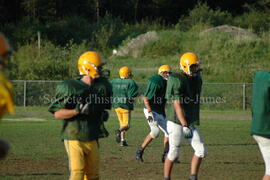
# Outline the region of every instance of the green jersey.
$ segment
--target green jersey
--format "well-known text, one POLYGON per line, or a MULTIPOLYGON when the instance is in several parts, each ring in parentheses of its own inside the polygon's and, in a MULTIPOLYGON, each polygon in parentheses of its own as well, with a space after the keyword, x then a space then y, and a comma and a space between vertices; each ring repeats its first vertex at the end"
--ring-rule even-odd
POLYGON ((134 80, 130 79, 125 79, 117 78, 111 81, 113 94, 113 106, 114 108, 118 108, 119 107, 124 109, 133 110, 133 98, 138 96, 138 86, 134 80))
POLYGON ((151 109, 156 112, 165 116, 165 106, 166 102, 165 97, 167 81, 161 76, 157 74, 156 74, 149 78, 146 90, 144 96, 148 98, 151 109))
POLYGON ((199 125, 199 113, 200 97, 202 82, 201 76, 199 75, 195 77, 189 77, 182 72, 180 73, 173 73, 169 76, 167 84, 166 94, 167 104, 167 120, 172 121, 178 124, 181 124, 176 115, 175 110, 173 104, 173 100, 179 100, 182 104, 184 115, 186 119, 188 126, 193 125, 199 125))
POLYGON ((99 138, 108 136, 108 133, 105 128, 102 119, 102 112, 106 109, 110 109, 111 105, 110 103, 111 89, 111 85, 107 79, 103 78, 98 78, 90 86, 84 83, 79 79, 66 80, 58 84, 56 89, 56 93, 55 98, 49 107, 49 112, 53 113, 61 109, 74 109, 78 103, 90 103, 89 115, 84 115, 80 114, 71 118, 63 120, 62 137, 63 140, 73 140, 88 141, 95 140, 99 138))
POLYGON ((270 138, 270 86, 270 72, 264 71, 259 71, 255 73, 255 75, 253 81, 252 104, 252 115, 251 130, 251 134, 259 135, 265 137, 270 138))

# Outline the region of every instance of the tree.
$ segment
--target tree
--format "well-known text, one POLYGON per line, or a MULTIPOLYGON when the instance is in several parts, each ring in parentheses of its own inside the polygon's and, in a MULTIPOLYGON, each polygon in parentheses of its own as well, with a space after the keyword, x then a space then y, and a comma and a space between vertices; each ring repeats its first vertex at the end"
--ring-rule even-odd
POLYGON ((270 0, 253 0, 252 2, 248 3, 247 3, 243 6, 250 11, 259 11, 270 12, 270 0))

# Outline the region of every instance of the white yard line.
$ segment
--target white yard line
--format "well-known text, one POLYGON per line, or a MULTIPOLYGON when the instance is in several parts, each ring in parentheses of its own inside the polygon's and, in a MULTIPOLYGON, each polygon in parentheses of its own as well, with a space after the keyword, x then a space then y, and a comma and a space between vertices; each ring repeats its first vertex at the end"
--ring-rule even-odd
POLYGON ((29 121, 40 122, 47 121, 45 119, 37 118, 15 118, 17 119, 11 118, 5 118, 1 120, 6 121, 29 121))

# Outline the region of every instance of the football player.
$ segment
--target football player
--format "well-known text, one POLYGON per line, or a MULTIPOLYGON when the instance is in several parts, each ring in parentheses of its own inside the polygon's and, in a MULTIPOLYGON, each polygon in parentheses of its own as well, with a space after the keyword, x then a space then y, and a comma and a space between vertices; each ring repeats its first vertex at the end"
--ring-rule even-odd
POLYGON ((255 73, 254 79, 252 101, 252 114, 251 133, 258 144, 259 147, 263 157, 265 165, 265 173, 262 179, 265 180, 270 180, 270 107, 270 103, 269 98, 270 100, 270 94, 269 90, 270 86, 270 72, 266 71, 259 71, 255 73))
MULTIPOLYGON (((14 108, 12 96, 12 85, 10 81, 5 77, 4 72, 7 62, 11 54, 11 48, 7 40, 3 34, 1 32, 0 34, 0 119, 2 119, 2 118, 5 113, 10 113, 8 114, 14 113, 14 108)), ((9 148, 8 142, 4 141, 5 140, 0 140, 0 159, 4 158, 7 155, 9 148)))
POLYGON ((106 110, 111 108, 110 99, 112 90, 110 82, 105 78, 101 76, 102 66, 105 64, 99 54, 93 51, 87 51, 80 56, 78 60, 78 69, 82 77, 74 79, 66 80, 58 84, 56 91, 56 96, 49 107, 49 111, 54 114, 56 119, 63 119, 63 127, 61 133, 69 160, 70 180, 99 180, 99 160, 98 139, 102 137, 107 137, 108 133, 104 127, 104 123, 103 122, 107 120, 108 114, 106 110))
POLYGON ((173 166, 174 160, 178 157, 179 153, 180 144, 184 138, 190 143, 195 152, 191 161, 191 174, 188 180, 197 180, 198 176, 199 168, 203 158, 206 156, 207 152, 203 139, 197 128, 195 126, 200 124, 199 115, 200 95, 201 91, 202 81, 200 73, 199 57, 195 53, 187 52, 182 55, 179 60, 181 72, 179 73, 172 73, 169 77, 167 84, 166 94, 167 104, 167 129, 169 136, 169 151, 166 159, 164 165, 164 180, 170 180, 172 170, 173 166))
POLYGON ((130 68, 126 66, 120 68, 119 73, 119 77, 121 78, 117 78, 111 81, 113 92, 113 108, 115 108, 115 111, 117 115, 120 125, 119 129, 115 130, 117 144, 118 143, 120 143, 120 146, 128 146, 127 142, 125 138, 125 132, 129 130, 130 126, 131 111, 133 110, 134 106, 134 98, 138 96, 138 86, 135 81, 131 79, 132 77, 132 72, 130 68))
POLYGON ((167 83, 167 80, 172 69, 169 65, 163 65, 158 68, 158 73, 149 78, 148 81, 147 87, 144 95, 143 100, 145 106, 144 111, 145 116, 148 121, 148 122, 150 129, 150 133, 145 137, 144 141, 138 149, 135 156, 136 160, 143 162, 144 161, 142 156, 145 149, 152 140, 158 137, 160 130, 163 131, 164 135, 164 152, 162 156, 162 162, 164 162, 166 156, 169 149, 169 142, 167 130, 167 122, 165 118, 165 103, 166 105, 165 95, 167 83))

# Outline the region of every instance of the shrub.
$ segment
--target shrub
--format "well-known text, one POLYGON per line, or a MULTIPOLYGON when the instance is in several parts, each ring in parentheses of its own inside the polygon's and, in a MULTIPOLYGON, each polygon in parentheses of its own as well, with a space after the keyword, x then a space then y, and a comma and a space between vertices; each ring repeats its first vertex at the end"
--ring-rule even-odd
POLYGON ((216 26, 226 24, 230 24, 232 21, 232 17, 230 13, 226 11, 222 11, 218 9, 216 10, 210 9, 210 7, 205 3, 200 2, 190 11, 188 16, 185 16, 179 19, 179 21, 176 25, 176 28, 182 30, 186 31, 190 29, 192 27, 199 24, 204 24, 212 26, 216 26))
POLYGON ((242 14, 244 15, 238 16, 234 19, 234 24, 239 26, 243 28, 246 28, 251 29, 255 32, 259 34, 265 31, 269 31, 270 27, 270 18, 269 13, 264 12, 260 11, 252 11, 248 13, 247 13, 242 14))
POLYGON ((40 51, 35 43, 28 44, 20 47, 14 56, 14 63, 16 67, 13 66, 11 71, 13 79, 32 80, 60 80, 69 78, 74 77, 78 75, 77 70, 77 60, 80 54, 81 54, 90 48, 84 43, 78 45, 73 43, 72 41, 64 47, 56 46, 48 41, 42 43, 40 51))

